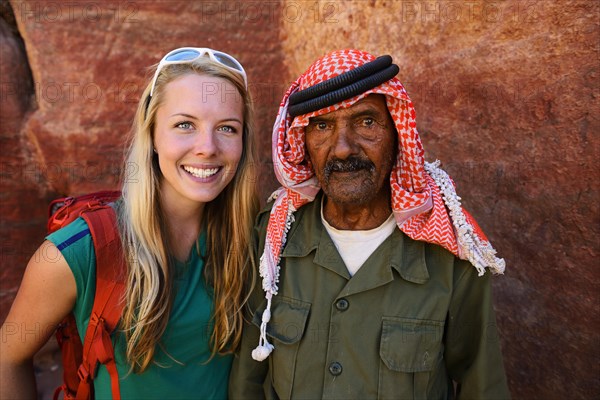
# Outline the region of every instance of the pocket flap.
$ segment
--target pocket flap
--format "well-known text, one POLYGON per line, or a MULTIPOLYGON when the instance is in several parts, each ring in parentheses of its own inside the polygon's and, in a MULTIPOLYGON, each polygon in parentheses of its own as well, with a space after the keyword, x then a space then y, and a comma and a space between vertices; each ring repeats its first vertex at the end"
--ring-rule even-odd
POLYGON ((382 330, 380 348, 380 357, 387 367, 391 370, 402 372, 419 372, 432 370, 441 354, 442 349, 443 321, 426 320, 392 317, 382 317, 382 330))
MULTIPOLYGON (((290 344, 297 342, 303 337, 307 319, 310 309, 310 303, 308 303, 278 295, 273 298, 271 309, 271 319, 267 326, 267 335, 283 343, 290 344)), ((253 324, 260 327, 262 318, 263 309, 255 313, 253 319, 253 324)))

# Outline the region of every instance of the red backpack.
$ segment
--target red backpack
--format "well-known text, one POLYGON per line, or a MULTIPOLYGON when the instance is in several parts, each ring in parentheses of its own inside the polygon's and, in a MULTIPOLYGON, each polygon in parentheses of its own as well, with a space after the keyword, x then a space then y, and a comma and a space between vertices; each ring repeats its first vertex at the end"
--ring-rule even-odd
POLYGON ((56 338, 61 349, 64 373, 62 385, 55 390, 54 400, 58 399, 60 392, 64 392, 64 400, 75 400, 94 399, 93 383, 99 364, 104 364, 109 372, 113 399, 120 399, 119 381, 110 334, 115 329, 121 316, 123 308, 121 301, 125 288, 125 278, 126 264, 117 227, 116 213, 110 205, 122 195, 120 191, 104 191, 76 197, 61 198, 52 201, 49 207, 48 234, 69 224, 80 216, 87 222, 93 240, 96 257, 96 292, 90 320, 82 344, 73 314, 69 314, 59 325, 56 332, 56 338))

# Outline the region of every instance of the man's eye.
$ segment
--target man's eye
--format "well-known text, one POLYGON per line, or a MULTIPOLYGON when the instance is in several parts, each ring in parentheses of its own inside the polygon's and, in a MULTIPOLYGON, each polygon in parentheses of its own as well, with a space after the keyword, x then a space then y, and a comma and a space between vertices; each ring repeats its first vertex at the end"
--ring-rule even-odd
POLYGON ((374 119, 370 117, 367 117, 362 120, 362 125, 365 126, 371 126, 375 124, 375 120, 374 119))
POLYGON ((317 122, 313 122, 309 124, 307 128, 308 128, 309 131, 323 131, 328 129, 329 127, 327 123, 328 122, 318 121, 317 122))

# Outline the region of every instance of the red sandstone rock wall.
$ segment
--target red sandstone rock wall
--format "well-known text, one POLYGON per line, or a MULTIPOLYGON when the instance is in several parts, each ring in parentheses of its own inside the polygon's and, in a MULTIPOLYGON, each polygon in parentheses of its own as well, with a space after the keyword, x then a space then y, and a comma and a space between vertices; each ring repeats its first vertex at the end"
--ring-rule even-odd
POLYGON ((495 280, 496 306, 509 383, 515 399, 587 399, 600 397, 600 331, 598 254, 600 222, 598 205, 599 195, 599 4, 589 0, 561 1, 288 1, 282 2, 63 2, 11 2, 16 20, 4 4, 0 22, 2 91, 0 117, 2 152, 0 318, 4 318, 26 261, 44 235, 45 202, 58 194, 84 192, 117 185, 122 141, 129 127, 135 101, 148 74, 145 69, 173 47, 190 44, 217 47, 237 56, 247 67, 256 97, 262 171, 258 180, 264 195, 276 186, 270 167, 270 130, 281 95, 289 83, 317 57, 334 48, 357 47, 379 54, 391 53, 401 68, 400 76, 416 106, 419 127, 429 160, 440 158, 455 180, 467 208, 476 216, 507 263, 507 274, 495 280))
POLYGON ((1 40, 0 53, 0 141, 2 158, 0 164, 0 226, 1 233, 0 256, 0 320, 4 320, 6 314, 20 282, 23 269, 29 257, 36 248, 34 241, 39 241, 40 233, 43 228, 44 203, 45 189, 33 176, 23 179, 31 170, 28 162, 31 158, 32 147, 24 138, 21 132, 27 116, 35 107, 32 77, 14 19, 9 5, 5 2, 0 8, 0 36, 1 40))

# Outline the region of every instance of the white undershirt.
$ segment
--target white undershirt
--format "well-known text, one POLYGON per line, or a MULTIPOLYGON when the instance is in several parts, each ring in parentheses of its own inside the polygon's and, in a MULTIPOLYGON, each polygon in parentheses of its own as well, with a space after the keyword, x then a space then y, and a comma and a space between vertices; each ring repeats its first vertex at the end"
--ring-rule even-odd
POLYGON ((339 230, 331 226, 325 219, 323 213, 323 204, 321 204, 321 219, 324 226, 335 245, 345 264, 351 276, 355 274, 369 257, 387 237, 391 235, 397 225, 392 213, 385 222, 378 227, 370 230, 339 230))

